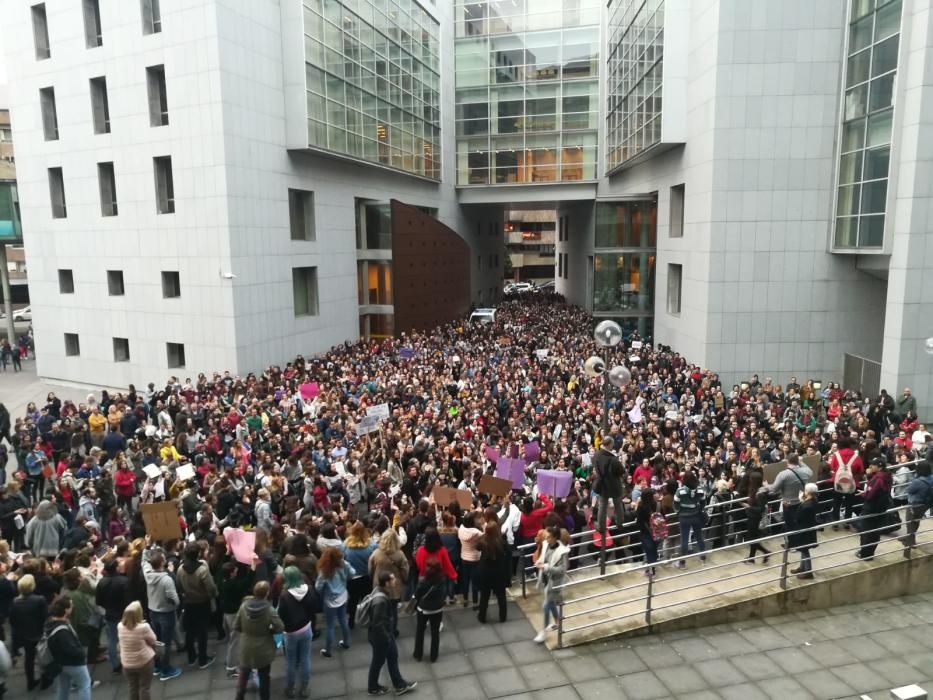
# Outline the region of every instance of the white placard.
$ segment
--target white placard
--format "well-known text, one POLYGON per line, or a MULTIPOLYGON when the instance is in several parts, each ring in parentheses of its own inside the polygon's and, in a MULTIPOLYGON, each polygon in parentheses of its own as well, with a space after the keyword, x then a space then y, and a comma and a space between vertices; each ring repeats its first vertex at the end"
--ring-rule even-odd
POLYGON ((549 353, 549 349, 538 349, 534 351, 536 355, 539 360, 543 360, 547 358, 549 353))
POLYGON ((380 420, 386 419, 390 416, 389 406, 386 402, 381 404, 367 407, 366 413, 367 417, 375 417, 380 420))
POLYGON ((188 481, 195 478, 196 474, 194 467, 189 464, 179 466, 176 470, 176 478, 183 481, 188 481))
POLYGON ((628 358, 630 362, 634 364, 639 362, 641 359, 639 355, 633 355, 628 358))
POLYGON ((558 440, 561 434, 562 430, 562 425, 558 423, 554 428, 552 434, 552 440, 558 440))
POLYGON ((148 478, 153 479, 157 478, 161 475, 161 471, 159 467, 153 464, 148 464, 143 469, 148 478))
POLYGON ((643 345, 642 341, 632 341, 631 346, 632 349, 640 349, 644 346, 643 345))
POLYGON ((356 432, 360 435, 365 435, 379 430, 379 417, 372 415, 367 415, 360 420, 356 425, 356 432))

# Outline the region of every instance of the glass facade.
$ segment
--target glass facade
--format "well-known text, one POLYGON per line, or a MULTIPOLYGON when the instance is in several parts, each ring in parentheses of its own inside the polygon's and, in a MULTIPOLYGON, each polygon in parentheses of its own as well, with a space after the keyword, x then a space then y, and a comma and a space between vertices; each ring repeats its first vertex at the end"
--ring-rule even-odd
POLYGON ((0 182, 0 242, 18 241, 22 239, 22 230, 19 212, 19 204, 16 184, 12 182, 0 182))
POLYGON ((434 179, 440 179, 440 65, 439 24, 414 0, 304 0, 304 24, 309 145, 434 179))
POLYGON ((635 330, 643 337, 651 337, 655 300, 655 283, 657 203, 653 201, 632 202, 597 202, 596 209, 595 251, 593 258, 593 311, 596 315, 614 318, 631 331, 635 330))
POLYGON ((613 0, 609 7, 607 152, 607 166, 610 171, 661 140, 662 86, 664 27, 664 0, 613 0))
POLYGON ((839 171, 834 244, 836 248, 881 248, 883 244, 893 116, 902 8, 902 0, 852 0, 844 90, 843 123, 841 128, 839 171))
POLYGON ((591 180, 597 177, 599 41, 600 0, 455 0, 456 54, 457 185, 477 185, 591 180))

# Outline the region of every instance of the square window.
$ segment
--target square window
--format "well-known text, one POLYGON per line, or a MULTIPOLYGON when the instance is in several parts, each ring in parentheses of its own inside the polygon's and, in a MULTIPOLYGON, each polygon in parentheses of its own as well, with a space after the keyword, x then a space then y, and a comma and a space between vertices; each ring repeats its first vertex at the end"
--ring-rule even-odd
POLYGON ((130 359, 130 355, 129 342, 127 338, 112 337, 113 347, 113 358, 114 362, 128 362, 130 359))
POLYGON ((682 265, 678 264, 668 264, 667 305, 668 314, 676 316, 681 314, 682 288, 682 265))
POLYGON ((318 284, 316 267, 293 268, 293 292, 294 312, 296 317, 303 316, 318 316, 318 284))
POLYGON ((178 271, 162 271, 161 275, 162 281, 162 288, 163 298, 177 298, 181 296, 180 287, 180 276, 178 271))
POLYGON ((185 356, 185 349, 183 344, 170 342, 166 343, 167 357, 168 368, 184 368, 186 363, 185 356))
POLYGON ((125 293, 123 272, 120 270, 107 270, 107 276, 108 292, 110 296, 123 296, 125 293))
POLYGON ((80 356, 80 343, 78 334, 74 333, 64 333, 65 356, 70 357, 80 356))
POLYGON ((59 269, 58 273, 59 289, 61 294, 74 294, 74 284, 73 271, 70 269, 59 269))
POLYGON ((288 189, 291 240, 306 241, 314 241, 316 237, 314 209, 314 197, 313 192, 295 189, 288 189))
POLYGON ((680 184, 670 188, 670 238, 679 238, 683 237, 684 218, 684 207, 685 185, 680 184))

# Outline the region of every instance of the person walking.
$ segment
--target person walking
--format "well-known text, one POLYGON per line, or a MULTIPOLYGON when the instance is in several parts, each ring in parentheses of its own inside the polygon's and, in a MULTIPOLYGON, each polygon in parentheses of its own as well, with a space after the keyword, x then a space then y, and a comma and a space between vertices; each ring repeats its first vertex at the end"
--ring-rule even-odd
POLYGON ((425 564, 425 575, 420 578, 415 593, 417 617, 416 624, 415 643, 413 655, 416 660, 421 661, 423 654, 424 637, 429 623, 431 628, 431 641, 430 658, 431 662, 436 662, 439 653, 440 629, 442 623, 445 594, 448 578, 438 560, 432 559, 425 564))
POLYGON ((41 638, 48 613, 48 603, 44 597, 35 593, 36 583, 33 574, 25 574, 17 582, 18 595, 12 603, 9 620, 12 633, 12 651, 14 655, 20 650, 24 650, 24 667, 27 683, 27 692, 36 688, 40 684, 35 674, 36 646, 41 638))
POLYGON ((817 547, 817 533, 815 529, 817 524, 819 507, 818 498, 818 486, 814 483, 807 483, 804 488, 803 496, 796 514, 796 530, 788 536, 788 546, 797 550, 800 554, 800 562, 797 568, 791 569, 790 573, 797 575, 798 579, 813 579, 810 549, 817 547))
POLYGON ((132 601, 126 607, 117 626, 117 631, 119 642, 119 655, 122 662, 122 672, 127 681, 129 692, 129 700, 150 700, 150 691, 156 654, 156 648, 159 643, 153 630, 144 619, 142 606, 139 601, 132 601))
POLYGON ((239 633, 234 628, 235 620, 243 599, 249 594, 254 584, 255 569, 258 559, 255 555, 250 568, 232 561, 224 563, 221 567, 218 585, 218 602, 223 618, 223 624, 227 639, 227 648, 225 660, 225 667, 228 677, 234 677, 238 674, 239 644, 239 633))
POLYGON ((176 581, 184 599, 184 617, 185 643, 189 667, 197 664, 201 670, 208 668, 214 661, 215 657, 207 655, 207 640, 208 630, 211 624, 211 606, 217 595, 217 589, 207 562, 200 560, 200 545, 192 541, 184 548, 183 561, 176 575, 176 581))
POLYGON ((119 570, 119 560, 114 556, 104 562, 104 577, 98 582, 95 592, 96 604, 104 609, 104 621, 107 633, 108 649, 108 656, 114 675, 119 674, 121 670, 121 657, 119 653, 118 625, 124 615, 127 606, 132 599, 128 577, 119 570))
MULTIPOLYGON (((147 598, 151 622, 158 639, 164 646, 161 657, 155 659, 155 670, 159 672, 160 680, 165 681, 178 677, 182 672, 180 668, 171 665, 171 648, 175 637, 176 615, 180 601, 175 583, 169 573, 165 571, 165 557, 161 550, 153 552, 146 548, 142 554, 142 567, 147 589, 147 598)), ((147 535, 147 545, 150 541, 147 535)))
POLYGON ((569 560, 570 548, 561 541, 561 532, 559 526, 552 526, 547 529, 547 537, 542 546, 541 553, 535 565, 539 571, 536 583, 536 588, 543 591, 543 626, 541 630, 534 638, 535 643, 543 643, 549 630, 556 629, 556 623, 559 616, 559 610, 558 605, 563 602, 563 593, 557 587, 565 583, 569 560), (549 624, 552 614, 555 621, 554 625, 549 624))
POLYGON ((506 588, 510 585, 511 573, 511 555, 504 541, 498 523, 491 522, 486 525, 483 535, 477 542, 477 547, 481 553, 477 571, 480 594, 478 617, 479 622, 485 625, 490 595, 495 594, 497 602, 500 622, 505 622, 507 618, 506 588))
POLYGON ((260 581, 253 587, 253 595, 246 598, 238 611, 233 628, 241 634, 240 642, 239 671, 235 696, 236 700, 244 700, 247 686, 252 670, 256 669, 259 682, 259 700, 270 700, 270 669, 276 650, 274 635, 284 632, 283 622, 268 600, 270 589, 268 582, 260 581))
POLYGON ((300 570, 295 565, 284 568, 283 577, 284 590, 278 602, 278 612, 284 626, 284 642, 286 662, 286 684, 285 697, 290 698, 296 697, 296 677, 298 682, 297 698, 308 698, 308 687, 310 683, 311 665, 312 624, 314 619, 314 602, 308 586, 300 570))
POLYGON ((769 516, 768 493, 767 489, 761 488, 748 502, 746 506, 746 541, 750 542, 748 557, 743 561, 754 564, 756 552, 763 553, 762 564, 767 566, 771 552, 760 543, 755 540, 768 536, 767 530, 762 531, 762 523, 768 524, 769 519, 765 516, 769 516))
POLYGON ((79 639, 69 620, 72 609, 72 600, 67 596, 62 595, 55 599, 49 607, 50 620, 44 626, 44 633, 48 640, 48 647, 53 662, 59 669, 57 700, 67 700, 73 683, 76 687, 78 700, 91 700, 92 680, 88 669, 86 649, 79 639))
POLYGON ((368 676, 368 694, 374 696, 386 694, 390 689, 379 684, 379 677, 383 666, 387 665, 396 695, 403 695, 415 689, 418 683, 406 681, 402 676, 398 664, 398 650, 395 635, 391 625, 387 589, 393 585, 394 574, 384 571, 379 574, 370 604, 371 612, 367 633, 372 652, 368 676))
POLYGON ((334 627, 339 623, 343 637, 339 642, 339 647, 345 650, 350 649, 350 634, 347 616, 347 611, 349 596, 346 583, 356 574, 353 568, 344 560, 341 550, 334 547, 328 547, 323 551, 318 563, 318 576, 315 582, 315 588, 322 598, 325 615, 325 645, 320 654, 326 658, 331 658, 334 638, 334 627))
POLYGON ((378 547, 369 558, 368 567, 370 581, 376 581, 381 573, 386 572, 394 575, 391 585, 385 590, 388 600, 390 616, 392 623, 393 631, 397 631, 398 608, 403 592, 403 582, 408 580, 410 566, 408 559, 403 552, 398 534, 394 528, 388 528, 380 537, 378 547))
MULTIPOLYGON (((699 485, 697 474, 692 470, 688 470, 684 475, 682 485, 676 491, 674 495, 674 509, 678 516, 680 536, 680 556, 685 557, 688 553, 691 533, 694 533, 701 561, 705 561, 705 543, 703 530, 704 522, 704 510, 706 495, 703 487, 699 485)), ((676 566, 681 569, 686 567, 685 559, 678 559, 676 566)))
POLYGON ((886 468, 883 458, 877 458, 869 464, 867 471, 868 477, 868 483, 862 494, 864 504, 862 510, 862 519, 858 522, 860 533, 860 548, 856 555, 859 559, 872 560, 882 533, 881 528, 885 526, 886 513, 891 504, 892 476, 886 468))

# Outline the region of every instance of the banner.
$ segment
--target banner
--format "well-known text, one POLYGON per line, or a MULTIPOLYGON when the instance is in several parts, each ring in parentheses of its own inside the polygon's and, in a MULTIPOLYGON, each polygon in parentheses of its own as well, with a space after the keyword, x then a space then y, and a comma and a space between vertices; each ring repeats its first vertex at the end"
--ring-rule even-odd
POLYGON ((302 400, 312 400, 319 395, 320 389, 317 382, 303 383, 299 386, 299 390, 302 400))

